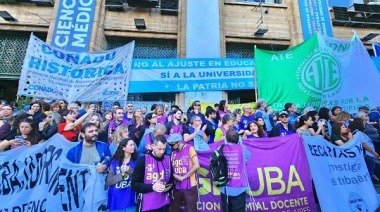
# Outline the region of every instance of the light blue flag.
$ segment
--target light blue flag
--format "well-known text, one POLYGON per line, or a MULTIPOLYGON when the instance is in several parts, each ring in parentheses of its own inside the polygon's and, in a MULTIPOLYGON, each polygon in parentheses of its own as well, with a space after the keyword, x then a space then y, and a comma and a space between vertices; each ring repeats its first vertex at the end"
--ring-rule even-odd
POLYGON ((359 135, 363 132, 358 132, 350 142, 342 146, 336 146, 319 136, 303 136, 305 149, 316 190, 322 211, 374 211, 380 206, 380 200, 373 184, 363 156, 362 137, 359 135))

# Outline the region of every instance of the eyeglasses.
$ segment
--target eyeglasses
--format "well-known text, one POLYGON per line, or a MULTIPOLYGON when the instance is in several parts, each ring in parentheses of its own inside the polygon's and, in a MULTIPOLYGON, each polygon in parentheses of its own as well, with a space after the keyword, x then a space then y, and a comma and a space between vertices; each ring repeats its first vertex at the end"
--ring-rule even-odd
POLYGON ((193 120, 196 121, 203 121, 201 120, 193 120))
POLYGON ((132 105, 128 105, 127 107, 134 107, 132 105))
POLYGON ((180 142, 176 142, 174 143, 169 143, 169 146, 172 147, 173 147, 179 143, 180 142))
POLYGON ((202 106, 200 104, 196 104, 195 106, 202 106))
POLYGON ((281 115, 280 118, 288 118, 290 116, 285 115, 281 115))
POLYGON ((48 116, 48 118, 52 118, 52 116, 48 116))

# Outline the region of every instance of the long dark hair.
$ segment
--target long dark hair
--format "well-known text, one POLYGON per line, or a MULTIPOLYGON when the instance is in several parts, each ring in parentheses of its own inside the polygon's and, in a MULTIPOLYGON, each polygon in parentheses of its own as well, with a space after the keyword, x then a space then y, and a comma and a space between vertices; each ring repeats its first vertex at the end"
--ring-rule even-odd
POLYGON ((221 100, 219 103, 219 110, 224 111, 225 108, 224 108, 226 101, 227 100, 221 100))
POLYGON ((150 124, 149 120, 151 120, 153 115, 153 113, 149 113, 145 116, 144 125, 146 128, 149 128, 150 124))
MULTIPOLYGON (((121 166, 123 162, 124 158, 124 152, 123 147, 127 147, 125 146, 129 143, 127 142, 131 140, 133 141, 133 139, 129 138, 125 138, 127 139, 124 139, 120 142, 118 147, 114 155, 113 156, 111 162, 112 160, 116 160, 118 161, 118 165, 121 166)), ((135 146, 135 150, 133 154, 132 152, 131 159, 129 160, 133 161, 137 160, 138 156, 136 145, 135 146)))
MULTIPOLYGON (((38 139, 38 131, 37 126, 33 121, 33 120, 26 118, 27 119, 22 119, 19 123, 19 127, 21 124, 22 123, 29 123, 32 128, 32 129, 27 136, 27 140, 31 142, 32 145, 37 144, 39 142, 38 139)), ((21 135, 20 129, 18 127, 17 129, 17 134, 20 135, 21 135)))
POLYGON ((294 129, 297 129, 303 126, 306 123, 304 122, 308 121, 311 117, 313 121, 315 121, 315 117, 313 120, 313 118, 308 112, 307 114, 300 116, 299 120, 295 122, 294 127, 294 129))
POLYGON ((329 114, 330 109, 329 111, 329 109, 325 107, 321 107, 318 113, 319 117, 319 119, 326 119, 324 120, 328 121, 330 117, 329 114))
POLYGON ((341 128, 344 124, 337 122, 333 124, 332 127, 332 134, 339 135, 337 136, 342 137, 341 128))
POLYGON ((39 106, 39 110, 36 112, 42 112, 42 104, 39 102, 32 102, 30 105, 30 110, 34 104, 38 104, 39 106))
MULTIPOLYGON (((259 119, 262 119, 264 124, 261 126, 265 132, 266 130, 267 132, 266 124, 263 118, 261 117, 257 117, 256 120, 257 123, 259 119)), ((260 127, 260 126, 259 125, 259 127, 260 127)))
POLYGON ((252 124, 256 124, 257 128, 258 126, 258 131, 257 133, 260 138, 264 137, 264 130, 262 126, 260 125, 259 124, 257 121, 254 121, 250 122, 247 126, 247 130, 250 131, 250 128, 252 124))
POLYGON ((354 118, 352 122, 350 123, 349 128, 353 133, 356 130, 358 130, 362 132, 365 130, 365 125, 362 119, 360 118, 354 118))

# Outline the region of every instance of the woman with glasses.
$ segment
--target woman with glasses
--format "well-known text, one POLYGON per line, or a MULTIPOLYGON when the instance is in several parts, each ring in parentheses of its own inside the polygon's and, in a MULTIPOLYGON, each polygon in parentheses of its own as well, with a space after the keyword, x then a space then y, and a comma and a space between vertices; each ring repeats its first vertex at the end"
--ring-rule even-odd
POLYGON ((52 137, 52 136, 58 132, 58 126, 60 122, 61 118, 61 116, 56 112, 50 112, 45 120, 39 123, 38 128, 39 133, 43 136, 45 140, 47 140, 52 137))
POLYGON ((138 156, 136 146, 132 139, 127 138, 122 140, 117 148, 117 149, 111 160, 110 169, 109 173, 107 177, 106 182, 109 187, 108 194, 108 207, 111 212, 134 212, 135 210, 137 197, 135 192, 131 188, 131 184, 132 174, 136 164, 138 156))
POLYGON ((123 139, 129 138, 129 131, 127 126, 118 126, 116 129, 112 142, 109 147, 112 154, 114 154, 116 151, 120 143, 123 139))
POLYGON ((153 130, 154 128, 157 123, 157 118, 156 114, 152 113, 148 113, 145 117, 145 119, 144 123, 145 129, 144 136, 149 133, 154 131, 153 130))
POLYGON ((61 112, 62 119, 61 120, 61 124, 59 124, 58 129, 58 133, 62 134, 66 139, 72 142, 77 141, 78 139, 78 135, 83 122, 84 122, 85 118, 95 112, 93 105, 91 105, 90 108, 83 116, 78 119, 76 119, 77 114, 75 111, 71 110, 65 110, 61 112))
POLYGON ((68 104, 66 100, 59 100, 58 103, 59 101, 60 110, 68 109, 67 108, 67 104, 68 104))

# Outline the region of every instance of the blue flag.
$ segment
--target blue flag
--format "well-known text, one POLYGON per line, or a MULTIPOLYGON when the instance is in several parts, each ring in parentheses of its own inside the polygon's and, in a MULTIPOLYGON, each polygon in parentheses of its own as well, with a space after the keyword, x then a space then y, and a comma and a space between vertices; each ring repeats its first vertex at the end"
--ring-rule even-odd
POLYGON ((373 42, 373 47, 374 53, 376 57, 380 57, 380 43, 373 42))

